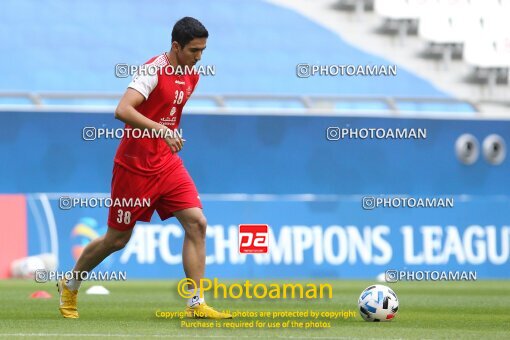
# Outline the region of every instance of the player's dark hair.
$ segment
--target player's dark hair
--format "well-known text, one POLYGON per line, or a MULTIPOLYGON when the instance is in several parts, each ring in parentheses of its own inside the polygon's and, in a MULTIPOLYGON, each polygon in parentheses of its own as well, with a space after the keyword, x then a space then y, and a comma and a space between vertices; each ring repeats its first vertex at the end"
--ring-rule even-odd
POLYGON ((177 41, 182 48, 191 41, 196 38, 208 38, 208 32, 201 22, 194 18, 190 17, 185 17, 176 22, 173 28, 172 33, 172 42, 177 41))

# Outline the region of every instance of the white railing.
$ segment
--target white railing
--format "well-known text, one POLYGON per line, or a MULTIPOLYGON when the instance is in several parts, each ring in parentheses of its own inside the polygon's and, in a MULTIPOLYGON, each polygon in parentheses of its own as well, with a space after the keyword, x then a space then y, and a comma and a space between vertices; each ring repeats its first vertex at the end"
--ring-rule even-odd
MULTIPOLYGON (((187 104, 187 109, 198 109, 210 112, 230 112, 252 110, 256 111, 265 110, 278 110, 307 113, 320 112, 346 112, 344 111, 373 113, 375 112, 397 114, 407 112, 420 112, 424 110, 405 110, 399 109, 399 104, 409 103, 420 104, 465 104, 475 112, 478 111, 476 105, 468 100, 461 100, 453 98, 431 97, 346 96, 338 95, 307 95, 237 94, 223 94, 219 95, 205 94, 194 94, 187 104), (369 103, 375 108, 365 109, 369 103)), ((105 110, 111 111, 121 97, 122 93, 84 92, 34 92, 12 91, 0 91, 0 109, 4 111, 12 109, 56 110, 61 111, 66 109, 83 107, 97 111, 105 110), (23 99, 24 103, 19 103, 19 99, 23 99)))

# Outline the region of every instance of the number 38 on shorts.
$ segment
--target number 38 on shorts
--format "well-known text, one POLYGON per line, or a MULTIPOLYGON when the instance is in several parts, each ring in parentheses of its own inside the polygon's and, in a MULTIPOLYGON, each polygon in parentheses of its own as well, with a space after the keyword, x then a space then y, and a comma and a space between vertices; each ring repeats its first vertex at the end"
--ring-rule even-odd
POLYGON ((126 224, 130 224, 131 220, 131 213, 130 211, 126 211, 122 209, 118 209, 117 222, 118 223, 126 224))

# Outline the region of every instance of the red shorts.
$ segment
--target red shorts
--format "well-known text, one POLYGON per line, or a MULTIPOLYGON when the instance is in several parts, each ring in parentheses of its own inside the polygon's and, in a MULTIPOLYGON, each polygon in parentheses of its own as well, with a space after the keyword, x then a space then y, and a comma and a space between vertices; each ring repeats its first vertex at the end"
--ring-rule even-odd
POLYGON ((116 163, 114 165, 111 192, 112 204, 109 209, 108 226, 121 231, 132 229, 137 221, 150 222, 155 209, 162 220, 172 217, 175 211, 196 207, 202 208, 195 184, 180 159, 176 164, 155 175, 145 176, 132 172, 116 163))

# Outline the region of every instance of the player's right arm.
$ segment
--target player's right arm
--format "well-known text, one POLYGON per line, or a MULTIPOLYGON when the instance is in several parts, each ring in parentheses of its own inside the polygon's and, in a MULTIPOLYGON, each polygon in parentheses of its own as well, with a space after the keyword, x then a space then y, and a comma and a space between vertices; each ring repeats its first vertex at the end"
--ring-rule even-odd
MULTIPOLYGON (((135 109, 145 101, 145 97, 138 91, 132 88, 128 88, 121 99, 115 111, 115 118, 118 119, 132 127, 143 130, 147 129, 162 130, 167 130, 167 127, 148 118, 135 109)), ((173 153, 179 152, 183 146, 183 141, 179 138, 165 138, 165 141, 173 153)))
POLYGON ((146 117, 135 109, 145 100, 143 95, 139 92, 131 88, 128 88, 121 99, 115 111, 115 118, 118 119, 134 128, 143 129, 141 130, 150 129, 163 130, 168 128, 163 125, 158 123, 146 117))

